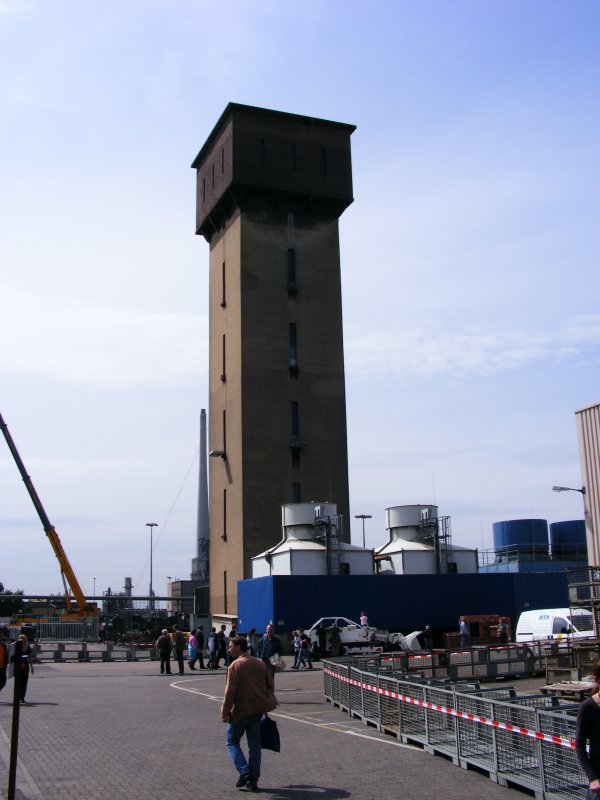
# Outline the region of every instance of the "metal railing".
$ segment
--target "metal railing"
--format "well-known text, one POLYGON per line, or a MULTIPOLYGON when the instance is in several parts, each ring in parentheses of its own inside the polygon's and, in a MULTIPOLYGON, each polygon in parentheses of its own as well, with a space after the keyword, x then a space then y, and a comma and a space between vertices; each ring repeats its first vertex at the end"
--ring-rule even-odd
POLYGON ((9 628, 11 640, 15 638, 23 631, 31 641, 35 639, 67 640, 83 641, 90 640, 97 641, 99 632, 99 621, 97 617, 80 617, 75 619, 50 621, 39 621, 35 623, 19 625, 11 625, 9 628))
POLYGON ((478 684, 458 683, 414 675, 403 675, 388 664, 359 658, 324 661, 324 689, 326 699, 351 715, 406 742, 419 744, 430 753, 444 755, 462 767, 473 767, 487 772, 493 781, 506 786, 517 786, 533 791, 539 800, 575 800, 586 796, 587 781, 578 764, 574 748, 577 706, 558 698, 543 695, 517 696, 512 687, 481 688, 478 684))

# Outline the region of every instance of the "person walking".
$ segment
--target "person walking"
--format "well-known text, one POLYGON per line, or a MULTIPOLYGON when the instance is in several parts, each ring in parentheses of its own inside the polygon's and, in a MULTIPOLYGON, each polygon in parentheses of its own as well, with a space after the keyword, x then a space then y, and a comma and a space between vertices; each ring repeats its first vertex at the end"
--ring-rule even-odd
POLYGON ((295 659, 294 657, 294 663, 292 667, 293 670, 298 670, 301 663, 306 667, 306 663, 303 655, 301 639, 298 631, 293 631, 292 635, 295 659))
POLYGON ((6 684, 7 680, 8 652, 8 649, 4 641, 3 631, 0 627, 0 692, 6 684))
POLYGON ((461 616, 459 622, 460 644, 460 648, 465 648, 469 646, 469 628, 464 616, 461 616))
POLYGON ((341 653, 341 643, 340 628, 335 621, 330 630, 330 643, 333 657, 339 657, 341 653))
POLYGON ((20 666, 15 665, 15 670, 20 668, 21 672, 20 701, 23 704, 27 703, 25 699, 28 683, 29 674, 34 675, 34 669, 33 664, 30 659, 31 653, 31 648, 25 634, 20 634, 17 641, 22 643, 21 644, 20 666))
POLYGON ((179 675, 184 675, 184 653, 186 645, 184 634, 179 629, 178 625, 173 625, 173 646, 174 652, 179 668, 179 675))
POLYGON ((195 663, 197 659, 197 648, 196 629, 192 629, 189 636, 188 641, 188 665, 191 670, 195 670, 195 663))
POLYGON ((310 640, 308 636, 302 628, 298 632, 300 640, 301 646, 301 656, 309 670, 313 670, 312 660, 311 645, 310 640))
POLYGON ((326 645, 327 633, 325 628, 322 622, 318 624, 317 631, 318 645, 321 659, 326 657, 326 645))
POLYGON ((197 648, 197 658, 199 665, 199 669, 206 669, 204 662, 204 649, 205 645, 204 628, 203 624, 199 626, 196 632, 197 648))
POLYGON ((251 655, 256 656, 258 644, 257 639, 256 628, 252 627, 247 635, 248 644, 248 648, 251 655))
POLYGON ((226 633, 226 625, 222 624, 217 634, 217 638, 216 642, 217 648, 215 659, 215 668, 219 668, 221 658, 223 658, 225 666, 227 666, 228 654, 228 639, 226 633))
POLYGON ((426 626, 422 634, 423 637, 424 647, 425 650, 433 650, 433 636, 432 631, 429 625, 426 626))
POLYGON ((248 642, 244 636, 236 636, 229 641, 229 652, 231 663, 227 671, 227 679, 221 711, 222 721, 227 724, 226 744, 231 760, 239 775, 236 785, 237 789, 246 786, 253 792, 259 792, 258 783, 261 771, 261 718, 263 714, 275 709, 278 704, 274 691, 274 685, 269 671, 261 660, 248 654, 248 642), (245 756, 240 743, 245 733, 248 749, 248 760, 245 756))
POLYGON ((208 642, 209 658, 208 665, 209 669, 216 669, 216 663, 218 652, 218 642, 216 628, 213 626, 210 633, 208 637, 208 642))
POLYGON ((281 657, 282 651, 282 647, 280 638, 274 634, 274 630, 272 624, 267 624, 266 633, 262 638, 259 644, 258 651, 258 656, 266 665, 273 680, 274 680, 274 666, 271 660, 274 656, 281 657))
POLYGON ((172 643, 168 633, 167 629, 163 629, 157 640, 156 645, 157 646, 160 659, 160 674, 171 674, 170 654, 171 656, 172 643))
POLYGON ((504 620, 500 619, 499 618, 497 630, 498 634, 498 639, 500 643, 504 644, 508 642, 508 627, 504 620))
POLYGON ((576 725, 575 744, 576 754, 580 765, 585 773, 589 783, 586 800, 597 800, 600 794, 600 661, 597 661, 592 670, 592 675, 594 683, 594 692, 590 697, 583 701, 579 708, 576 725))

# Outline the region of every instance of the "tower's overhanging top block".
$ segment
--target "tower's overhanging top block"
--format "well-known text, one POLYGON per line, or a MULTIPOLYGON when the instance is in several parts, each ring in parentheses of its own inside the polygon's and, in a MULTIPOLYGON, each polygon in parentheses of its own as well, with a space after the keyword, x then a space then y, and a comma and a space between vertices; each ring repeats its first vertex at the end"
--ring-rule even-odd
POLYGON ((250 190, 314 198, 330 204, 338 217, 353 200, 350 142, 350 136, 355 129, 353 125, 283 112, 229 103, 191 166, 197 170, 197 195, 196 232, 209 239, 221 225, 230 208, 239 203, 244 191, 250 190))

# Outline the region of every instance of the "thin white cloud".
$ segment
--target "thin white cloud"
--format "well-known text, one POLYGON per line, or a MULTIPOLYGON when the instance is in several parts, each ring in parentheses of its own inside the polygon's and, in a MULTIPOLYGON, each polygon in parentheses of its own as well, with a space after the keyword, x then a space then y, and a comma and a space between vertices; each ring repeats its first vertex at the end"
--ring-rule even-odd
POLYGON ((353 334, 346 338, 346 357, 349 368, 356 374, 371 375, 385 370, 427 377, 450 373, 487 375, 520 369, 538 363, 559 363, 569 359, 598 360, 600 344, 600 314, 575 317, 550 331, 535 335, 522 331, 468 331, 445 335, 433 324, 429 327, 412 327, 407 330, 399 323, 393 331, 387 327, 369 332, 357 338, 353 334))
POLYGON ((11 16, 25 16, 29 11, 35 7, 35 4, 26 0, 0 0, 0 15, 11 16))
POLYGON ((42 297, 2 288, 4 310, 0 318, 0 336, 3 346, 0 350, 0 372, 12 374, 43 376, 59 382, 112 389, 159 383, 163 386, 184 384, 196 380, 198 375, 206 372, 208 320, 200 316, 159 313, 144 310, 86 306, 56 297, 42 297))

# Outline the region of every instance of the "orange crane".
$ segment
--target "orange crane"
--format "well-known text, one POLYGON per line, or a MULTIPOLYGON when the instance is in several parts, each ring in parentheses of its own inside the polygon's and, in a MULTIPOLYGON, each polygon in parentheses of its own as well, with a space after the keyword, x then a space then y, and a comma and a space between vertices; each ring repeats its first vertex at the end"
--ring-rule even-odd
POLYGON ((88 603, 62 545, 55 528, 51 523, 33 485, 1 414, 0 415, 0 427, 36 510, 59 563, 66 599, 67 617, 87 617, 98 616, 99 612, 95 603, 88 603))

